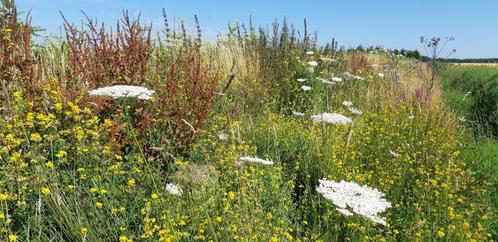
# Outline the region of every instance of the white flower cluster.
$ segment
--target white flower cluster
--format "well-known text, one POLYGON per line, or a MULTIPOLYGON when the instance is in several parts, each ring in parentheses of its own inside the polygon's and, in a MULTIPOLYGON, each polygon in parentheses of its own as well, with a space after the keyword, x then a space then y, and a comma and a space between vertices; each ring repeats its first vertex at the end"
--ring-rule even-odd
POLYGON ((331 77, 331 81, 334 82, 342 82, 343 79, 339 77, 333 77, 335 76, 331 77))
POLYGON ((319 80, 323 83, 326 84, 334 85, 340 82, 342 82, 342 78, 338 77, 331 77, 330 79, 320 78, 316 78, 319 80))
POLYGON ((401 154, 398 153, 394 151, 390 150, 389 151, 389 152, 392 156, 397 158, 402 156, 401 155, 401 154))
POLYGON ((356 115, 363 115, 363 111, 360 110, 356 108, 352 107, 348 107, 348 110, 352 113, 356 115))
POLYGON ((384 198, 385 194, 375 189, 370 188, 366 186, 361 186, 353 182, 339 181, 341 182, 330 181, 326 179, 319 179, 319 185, 316 189, 317 192, 321 194, 327 199, 337 206, 336 210, 345 215, 346 216, 350 216, 354 213, 365 217, 374 222, 384 225, 386 225, 386 219, 378 215, 391 207, 391 203, 384 198))
POLYGON ((260 158, 250 157, 241 157, 237 162, 238 165, 240 165, 246 162, 253 163, 259 163, 265 165, 274 165, 274 162, 272 161, 265 160, 260 158))
POLYGON ((308 65, 312 67, 314 67, 318 66, 318 62, 314 61, 311 61, 307 62, 308 65))
POLYGON ((313 115, 311 116, 312 120, 316 122, 321 122, 331 124, 348 124, 352 123, 352 120, 349 118, 343 115, 335 113, 325 113, 327 112, 315 115, 313 115))
POLYGON ((332 58, 322 57, 320 57, 320 60, 326 62, 336 62, 337 60, 332 58))
POLYGON ((301 85, 301 89, 304 91, 308 91, 312 89, 310 86, 303 85, 302 87, 301 85))
POLYGON ((300 82, 304 82, 307 80, 303 78, 298 78, 297 81, 300 82))
POLYGON ((343 75, 343 76, 349 79, 364 80, 364 78, 356 75, 354 75, 348 72, 345 72, 341 74, 343 75))
POLYGON ((348 107, 352 107, 353 105, 354 104, 350 101, 343 101, 342 104, 343 106, 348 107))
POLYGON ((342 104, 344 106, 352 113, 358 115, 362 115, 363 113, 364 112, 358 109, 353 107, 353 103, 350 101, 343 101, 342 104))
POLYGON ((292 110, 292 114, 296 116, 305 116, 305 113, 299 112, 292 110))
POLYGON ((151 99, 155 92, 144 87, 127 85, 117 85, 95 89, 88 92, 90 96, 105 96, 114 98, 125 97, 132 97, 140 99, 147 100, 151 99))
POLYGON ((181 188, 178 186, 172 183, 167 183, 166 185, 166 189, 170 194, 178 196, 181 196, 183 192, 181 188))

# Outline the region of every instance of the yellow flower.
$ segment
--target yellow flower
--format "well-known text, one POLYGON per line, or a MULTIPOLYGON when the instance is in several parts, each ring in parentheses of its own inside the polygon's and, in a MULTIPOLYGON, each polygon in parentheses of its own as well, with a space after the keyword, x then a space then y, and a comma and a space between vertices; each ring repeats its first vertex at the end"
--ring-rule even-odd
POLYGON ((63 103, 56 103, 54 106, 56 111, 59 112, 61 111, 63 107, 62 104, 63 103))
POLYGON ((272 236, 269 241, 272 242, 278 242, 279 241, 277 237, 273 236, 272 236))
POLYGON ((95 193, 99 190, 96 188, 91 188, 90 191, 91 193, 95 193))
POLYGON ((112 127, 113 123, 110 119, 104 119, 103 126, 107 128, 112 127))
POLYGON ((107 194, 107 190, 105 189, 101 189, 100 193, 103 195, 107 194))
POLYGON ((42 138, 40 134, 38 133, 32 133, 30 136, 30 140, 34 142, 38 142, 42 140, 42 138))
POLYGON ((47 161, 45 165, 49 168, 52 169, 54 169, 55 166, 54 165, 51 161, 48 161, 48 163, 47 161))
POLYGON ((463 225, 465 228, 469 228, 470 226, 470 225, 466 220, 463 225))
POLYGON ((293 239, 292 235, 287 232, 285 232, 284 235, 288 241, 292 241, 293 239))
POLYGON ((20 91, 15 91, 13 94, 13 95, 16 100, 21 100, 22 96, 22 95, 20 91))
POLYGON ((136 183, 135 179, 129 179, 127 183, 130 188, 134 187, 136 183))
POLYGON ((230 191, 228 194, 228 198, 231 200, 233 200, 237 197, 236 196, 235 192, 230 191))
POLYGON ((63 150, 60 150, 55 156, 58 158, 62 158, 66 156, 67 154, 67 152, 63 150))
POLYGON ((9 194, 7 193, 0 193, 0 201, 4 201, 8 199, 9 198, 9 194))
POLYGON ((12 242, 17 241, 17 236, 13 234, 10 234, 8 237, 10 242, 12 242))
POLYGON ((437 235, 439 238, 443 238, 445 235, 444 231, 443 230, 439 230, 437 233, 437 235))
POLYGON ((132 242, 132 240, 127 238, 125 235, 121 235, 119 238, 119 242, 132 242))
POLYGON ((51 194, 51 192, 49 188, 45 187, 41 189, 41 193, 44 195, 46 195, 46 196, 51 194))
POLYGON ((103 203, 99 202, 96 202, 95 204, 96 208, 100 209, 101 208, 103 207, 103 203))
POLYGON ((6 219, 5 218, 5 214, 2 212, 0 212, 0 220, 6 219))
POLYGON ((151 198, 154 199, 158 199, 159 198, 158 194, 154 193, 152 195, 151 193, 151 198))
POLYGON ((72 190, 76 187, 74 185, 67 185, 67 190, 72 190))
POLYGON ((219 223, 222 222, 222 218, 218 216, 218 217, 215 218, 215 221, 219 223))
POLYGON ((85 227, 83 227, 80 229, 80 233, 82 234, 86 234, 88 231, 89 230, 85 227))

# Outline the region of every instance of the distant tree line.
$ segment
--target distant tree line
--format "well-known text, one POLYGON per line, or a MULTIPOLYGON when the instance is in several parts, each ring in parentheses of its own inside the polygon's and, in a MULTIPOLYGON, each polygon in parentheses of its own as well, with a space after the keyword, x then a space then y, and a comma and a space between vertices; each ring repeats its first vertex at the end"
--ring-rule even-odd
POLYGON ((449 58, 445 59, 441 59, 440 61, 444 62, 453 63, 498 63, 498 58, 466 58, 462 59, 454 58, 449 58))
MULTIPOLYGON (((432 60, 430 57, 422 55, 418 50, 410 50, 402 48, 403 49, 386 49, 381 46, 371 46, 365 47, 361 45, 357 45, 359 46, 347 49, 347 51, 362 51, 374 53, 376 52, 379 53, 383 52, 386 53, 390 53, 408 58, 418 59, 425 62, 432 60)), ((437 61, 441 62, 452 63, 498 63, 498 58, 438 58, 437 61)))

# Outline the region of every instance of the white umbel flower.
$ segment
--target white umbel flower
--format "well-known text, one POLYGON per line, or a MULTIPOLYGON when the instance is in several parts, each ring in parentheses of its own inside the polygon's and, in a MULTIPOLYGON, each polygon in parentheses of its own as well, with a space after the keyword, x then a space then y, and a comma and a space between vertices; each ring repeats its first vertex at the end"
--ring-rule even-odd
POLYGON ((181 196, 183 192, 181 188, 175 184, 171 183, 167 183, 166 185, 166 189, 170 194, 178 196, 181 196))
POLYGON ((356 75, 354 75, 348 72, 344 72, 342 75, 346 77, 346 78, 360 80, 364 80, 364 78, 356 75))
POLYGON ((310 86, 309 86, 303 85, 305 86, 301 86, 301 89, 304 91, 308 91, 312 89, 310 86))
POLYGON ((305 53, 308 55, 313 55, 315 53, 313 51, 309 51, 305 53))
POLYGON ((218 131, 217 137, 218 135, 218 139, 223 141, 228 140, 229 137, 228 134, 227 135, 224 131, 220 131, 219 133, 218 131))
POLYGON ((390 150, 389 151, 389 152, 392 156, 397 158, 402 156, 401 155, 401 154, 398 153, 394 151, 390 150))
POLYGON ((312 115, 311 117, 313 121, 317 122, 321 122, 331 124, 348 124, 352 123, 352 120, 349 118, 343 115, 335 113, 321 113, 323 114, 312 115))
POLYGON ((273 161, 265 160, 260 158, 252 157, 242 157, 238 159, 238 163, 241 164, 246 162, 253 163, 257 163, 265 165, 270 165, 268 166, 274 165, 274 163, 273 161))
POLYGON ((356 108, 352 107, 348 107, 348 110, 352 113, 356 115, 363 115, 363 111, 360 110, 356 108))
POLYGON ((347 209, 340 208, 336 208, 336 210, 346 216, 351 216, 354 214, 352 213, 347 209))
POLYGON ((379 73, 377 74, 379 78, 384 78, 385 76, 383 73, 379 73))
POLYGON ((314 67, 318 66, 318 62, 314 61, 311 61, 307 62, 308 65, 312 67, 314 67))
POLYGON ((384 212, 391 207, 391 203, 384 198, 385 194, 376 189, 358 185, 358 183, 341 181, 340 182, 330 181, 326 179, 319 179, 319 185, 316 189, 316 191, 332 202, 337 207, 337 211, 349 217, 353 213, 363 216, 374 222, 384 225, 386 225, 386 219, 377 214, 384 212))
POLYGON ((155 92, 155 91, 148 89, 144 87, 137 86, 123 85, 116 85, 114 86, 104 87, 92 90, 87 93, 92 96, 105 96, 114 98, 125 97, 132 97, 140 99, 147 100, 151 99, 155 92))
POLYGON ((316 78, 319 80, 323 83, 326 84, 334 85, 337 83, 328 80, 324 78, 316 78))
POLYGON ((341 82, 344 80, 342 78, 338 77, 331 77, 331 81, 336 82, 341 82))
POLYGON ((303 78, 298 78, 297 81, 300 82, 304 82, 307 80, 303 78))
POLYGON ((352 107, 353 103, 350 101, 343 101, 342 104, 343 106, 348 107, 352 107))
POLYGON ((332 58, 322 57, 320 57, 320 60, 326 62, 336 62, 337 60, 332 58))
POLYGON ((292 113, 293 115, 298 116, 305 116, 305 113, 299 112, 293 110, 292 113))

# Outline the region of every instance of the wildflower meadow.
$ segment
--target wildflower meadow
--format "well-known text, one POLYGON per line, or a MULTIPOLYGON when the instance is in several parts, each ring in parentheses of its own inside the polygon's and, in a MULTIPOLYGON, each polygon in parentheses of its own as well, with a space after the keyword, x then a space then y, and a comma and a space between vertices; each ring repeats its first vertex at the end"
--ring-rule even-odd
MULTIPOLYGON (((160 34, 156 35, 148 24, 124 11, 117 28, 83 15, 84 25, 75 25, 62 16, 63 34, 35 42, 36 24, 18 10, 12 0, 2 0, 0 14, 0 241, 362 241, 493 241, 498 239, 497 162, 490 164, 492 158, 479 158, 483 153, 475 143, 475 127, 461 120, 473 120, 478 98, 469 94, 470 105, 459 104, 468 89, 456 87, 451 67, 437 73, 435 67, 417 59, 393 54, 388 51, 351 50, 338 48, 336 40, 322 46, 304 23, 304 32, 282 20, 267 28, 239 23, 228 33, 211 42, 203 38, 201 20, 189 25, 182 21, 170 22, 164 9, 160 34)), ((490 133, 496 131, 491 115, 480 119, 490 133)), ((478 93, 486 91, 469 82, 478 93)), ((496 117, 495 102, 489 111, 496 117)))

